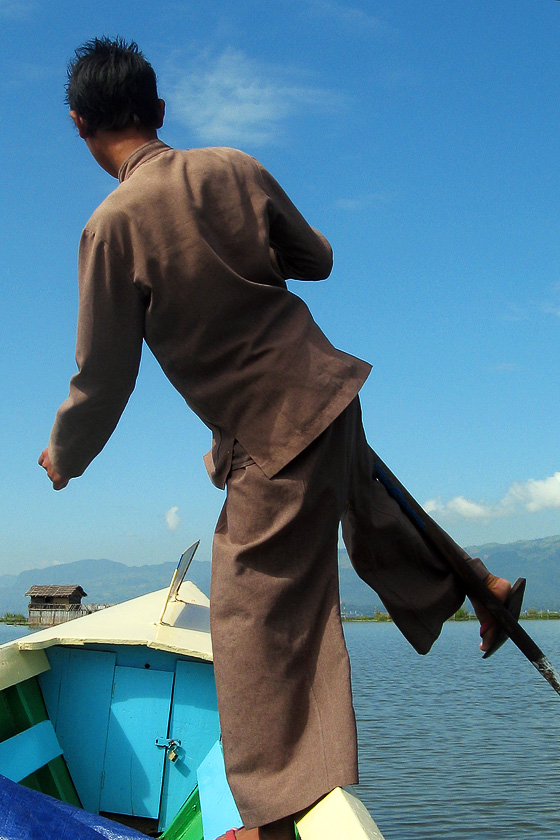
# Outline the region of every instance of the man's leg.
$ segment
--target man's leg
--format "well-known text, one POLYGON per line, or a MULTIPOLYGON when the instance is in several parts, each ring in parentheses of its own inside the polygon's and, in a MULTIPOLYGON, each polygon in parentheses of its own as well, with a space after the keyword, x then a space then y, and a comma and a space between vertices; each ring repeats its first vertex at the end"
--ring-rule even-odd
POLYGON ((340 622, 337 551, 339 521, 345 501, 347 443, 343 418, 270 481, 255 464, 232 472, 228 480, 228 496, 216 529, 213 554, 211 617, 215 670, 226 772, 246 829, 260 828, 256 838, 283 840, 287 817, 307 808, 335 787, 357 783, 356 729, 351 697, 349 663, 340 622))
MULTIPOLYGON (((356 442, 349 485, 348 507, 342 519, 343 536, 351 561, 360 577, 378 593, 400 630, 419 653, 426 653, 440 633, 443 622, 455 612, 464 600, 465 594, 463 585, 437 551, 425 539, 418 528, 413 524, 384 486, 375 476, 374 455, 366 440, 359 413, 357 417, 356 442)), ((508 581, 491 575, 480 560, 470 558, 465 554, 465 559, 501 600, 505 600, 511 587, 508 581)), ((496 629, 482 605, 473 603, 477 615, 486 628, 481 646, 484 651, 491 645, 496 629)), ((442 540, 448 537, 441 530, 442 540)))

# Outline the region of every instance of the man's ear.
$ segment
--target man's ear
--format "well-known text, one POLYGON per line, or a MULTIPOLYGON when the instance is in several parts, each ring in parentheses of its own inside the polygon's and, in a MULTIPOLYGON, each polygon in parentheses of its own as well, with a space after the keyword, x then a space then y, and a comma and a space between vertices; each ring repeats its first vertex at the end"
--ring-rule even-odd
POLYGON ((160 129, 163 124, 165 113, 165 101, 161 99, 158 99, 159 113, 159 121, 157 125, 156 124, 156 129, 160 129))
POLYGON ((87 128, 87 124, 84 118, 75 111, 71 109, 70 115, 78 131, 79 135, 82 139, 87 139, 89 133, 87 128))

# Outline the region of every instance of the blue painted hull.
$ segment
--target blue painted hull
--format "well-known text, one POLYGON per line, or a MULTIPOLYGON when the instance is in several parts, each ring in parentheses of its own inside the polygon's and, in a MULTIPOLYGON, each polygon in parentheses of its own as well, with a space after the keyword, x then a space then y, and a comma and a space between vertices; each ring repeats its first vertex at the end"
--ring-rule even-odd
POLYGON ((224 774, 209 628, 209 599, 183 576, 196 545, 183 555, 169 591, 162 590, 9 643, 0 649, 0 782, 0 840, 70 840, 100 836, 116 839, 161 834, 168 840, 212 840, 241 821, 224 774))
POLYGON ((20 733, 0 743, 0 840, 79 840, 101 836, 115 839, 145 836, 118 824, 121 817, 147 832, 164 832, 171 827, 173 838, 185 823, 184 806, 195 798, 200 828, 186 834, 190 840, 213 839, 240 822, 223 769, 213 665, 209 662, 140 645, 110 645, 92 644, 78 647, 55 645, 45 650, 49 666, 33 679, 44 714, 39 723, 31 719, 20 733), (66 801, 82 804, 83 810, 45 795, 45 787, 36 788, 37 777, 29 774, 38 768, 47 768, 64 758, 64 772, 75 796, 66 801))

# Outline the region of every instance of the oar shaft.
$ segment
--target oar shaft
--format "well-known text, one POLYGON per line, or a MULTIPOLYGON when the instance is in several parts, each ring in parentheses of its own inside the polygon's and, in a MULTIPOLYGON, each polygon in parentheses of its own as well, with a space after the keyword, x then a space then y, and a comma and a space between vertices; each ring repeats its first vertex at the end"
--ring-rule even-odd
POLYGON ((509 637, 556 691, 560 695, 560 676, 541 650, 504 605, 485 584, 468 562, 468 556, 437 524, 422 508, 378 456, 374 452, 376 473, 377 477, 413 523, 438 552, 463 582, 469 598, 480 601, 490 613, 502 626, 509 637))
POLYGON ((540 659, 532 662, 532 663, 539 672, 560 696, 560 675, 553 665, 549 661, 546 656, 543 655, 540 659))

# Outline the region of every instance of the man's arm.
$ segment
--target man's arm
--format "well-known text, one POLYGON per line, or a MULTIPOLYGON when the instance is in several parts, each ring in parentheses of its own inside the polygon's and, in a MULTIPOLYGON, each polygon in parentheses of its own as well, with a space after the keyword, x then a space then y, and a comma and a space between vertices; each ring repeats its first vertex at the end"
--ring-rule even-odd
POLYGON ((143 340, 145 301, 121 259, 100 237, 86 229, 81 240, 79 270, 80 298, 76 355, 78 373, 71 379, 69 396, 58 411, 47 450, 42 453, 39 462, 47 471, 55 489, 62 489, 71 477, 79 476, 104 446, 115 428, 134 387, 140 360, 143 340))
POLYGON ((325 237, 318 231, 310 226, 274 178, 259 164, 260 177, 265 190, 270 199, 269 208, 269 237, 278 267, 285 279, 312 280, 322 280, 329 276, 332 269, 333 259, 331 246, 325 237))

